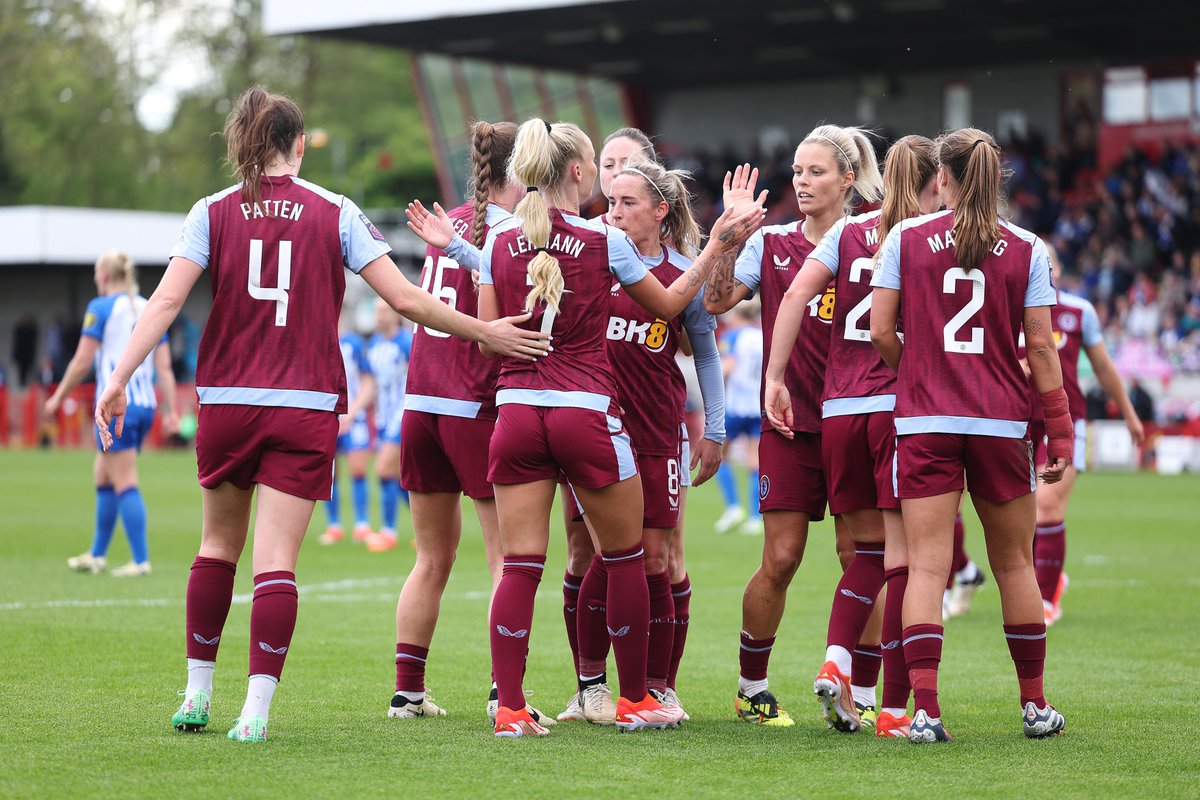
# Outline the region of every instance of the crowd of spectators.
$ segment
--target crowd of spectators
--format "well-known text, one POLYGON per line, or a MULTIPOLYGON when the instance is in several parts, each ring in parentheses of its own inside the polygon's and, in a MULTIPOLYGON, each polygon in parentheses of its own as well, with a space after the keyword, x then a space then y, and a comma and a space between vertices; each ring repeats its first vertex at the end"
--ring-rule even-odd
MULTIPOLYGON (((1120 163, 1104 171, 1096 167, 1094 149, 1056 148, 1039 135, 1009 136, 1004 143, 1004 159, 1011 175, 1005 187, 1013 222, 1042 235, 1055 245, 1064 265, 1064 289, 1091 299, 1104 325, 1106 341, 1123 376, 1163 382, 1178 374, 1200 374, 1200 147, 1163 147, 1156 156, 1130 150, 1120 163)), ((790 186, 792 150, 783 144, 766 153, 755 147, 747 153, 727 147, 714 151, 674 152, 666 145, 670 165, 692 171, 700 218, 707 224, 720 212, 721 180, 730 165, 748 161, 760 167, 760 187, 771 190, 768 224, 794 220, 797 211, 790 186)), ((886 149, 887 136, 880 138, 880 151, 886 149)))

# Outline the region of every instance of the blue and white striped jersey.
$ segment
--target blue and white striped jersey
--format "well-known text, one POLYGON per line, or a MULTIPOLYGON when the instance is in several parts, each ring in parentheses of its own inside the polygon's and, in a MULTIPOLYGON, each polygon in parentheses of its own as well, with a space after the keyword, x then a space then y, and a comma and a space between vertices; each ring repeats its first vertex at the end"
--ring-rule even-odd
POLYGON ((377 333, 370 338, 367 347, 367 364, 376 381, 377 392, 375 408, 376 428, 383 430, 402 413, 406 388, 408 367, 412 343, 412 332, 403 328, 389 338, 377 333))

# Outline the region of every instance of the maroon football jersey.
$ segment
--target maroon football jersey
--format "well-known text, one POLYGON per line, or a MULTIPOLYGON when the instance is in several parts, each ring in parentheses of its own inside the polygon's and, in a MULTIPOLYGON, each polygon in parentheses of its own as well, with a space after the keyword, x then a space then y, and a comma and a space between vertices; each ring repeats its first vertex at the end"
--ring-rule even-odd
MULTIPOLYGON (((499 360, 485 358, 475 343, 419 325, 414 330, 412 354, 408 368, 405 409, 470 418, 496 419, 495 390, 500 368, 499 360)), ((477 316, 478 300, 470 269, 461 265, 442 250, 429 245, 421 275, 421 287, 462 314, 477 316)), ((467 238, 474 213, 473 203, 466 203, 448 212, 458 234, 467 238)), ((497 206, 489 205, 484 236, 492 224, 511 216, 497 206)))
MULTIPOLYGON (((530 405, 582 407, 613 414, 617 395, 616 382, 605 351, 608 305, 614 281, 626 286, 644 278, 647 272, 632 242, 620 230, 551 208, 552 228, 547 249, 558 261, 565 285, 557 313, 540 301, 524 327, 551 333, 553 352, 535 362, 503 359, 498 382, 497 403, 516 402, 530 405)), ((501 316, 521 314, 531 285, 526 270, 536 251, 524 235, 519 218, 513 217, 493 226, 482 255, 481 282, 494 285, 501 316)))
POLYGON ((236 186, 197 202, 186 221, 183 234, 170 255, 188 258, 208 269, 213 296, 212 307, 199 346, 196 374, 197 393, 201 403, 299 407, 344 413, 347 407, 345 374, 338 339, 338 320, 345 288, 344 267, 357 272, 390 249, 382 236, 350 200, 292 176, 262 177, 262 206, 252 209, 236 186))
POLYGON ((878 230, 881 212, 873 211, 865 214, 844 218, 829 231, 810 256, 827 266, 835 275, 836 297, 828 363, 825 375, 822 413, 825 417, 893 410, 895 402, 894 389, 895 375, 878 354, 870 340, 871 281, 875 254, 879 247, 878 230))
MULTIPOLYGON (((750 238, 735 264, 735 278, 754 292, 761 292, 763 344, 763 382, 760 388, 760 403, 765 393, 765 374, 771 348, 773 327, 784 295, 815 246, 804 235, 801 221, 788 224, 764 227, 750 238)), ((816 434, 821 428, 821 404, 835 303, 835 283, 832 279, 824 293, 813 299, 803 320, 784 375, 784 383, 792 398, 793 430, 816 434)), ((771 430, 771 424, 763 417, 762 431, 771 430)))
MULTIPOLYGON (((1100 322, 1092 304, 1086 300, 1064 292, 1058 292, 1057 297, 1058 304, 1051 312, 1052 327, 1060 361, 1064 388, 1068 398, 1070 415, 1074 421, 1086 419, 1086 400, 1079 381, 1079 360, 1082 349, 1103 343, 1100 322)), ((1030 380, 1032 419, 1040 421, 1043 417, 1043 410, 1039 394, 1030 380)), ((1026 357, 1023 333, 1020 339, 1019 357, 1026 357)))
MULTIPOLYGON (((683 314, 665 322, 644 309, 623 291, 619 282, 613 282, 608 307, 607 354, 617 380, 619 401, 624 413, 623 420, 639 455, 672 456, 679 452, 680 432, 679 424, 686 399, 686 382, 675 359, 683 328, 683 314)), ((669 286, 688 266, 671 264, 672 251, 664 247, 662 261, 649 270, 664 286, 669 286)))
POLYGON ((903 354, 898 375, 895 420, 897 434, 936 432, 1024 438, 1030 413, 1028 386, 1016 354, 1025 306, 1054 305, 1046 247, 1036 236, 1015 226, 1001 222, 999 240, 980 265, 968 271, 957 265, 952 236, 954 211, 947 211, 906 220, 887 236, 872 285, 900 290, 900 314, 906 322, 903 354))

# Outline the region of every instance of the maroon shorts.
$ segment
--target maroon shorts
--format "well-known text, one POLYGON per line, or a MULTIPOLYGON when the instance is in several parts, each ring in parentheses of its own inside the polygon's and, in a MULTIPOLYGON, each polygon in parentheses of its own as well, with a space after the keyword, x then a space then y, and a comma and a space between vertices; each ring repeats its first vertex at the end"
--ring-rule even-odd
POLYGON ((648 455, 639 454, 637 459, 639 475, 641 479, 644 501, 643 528, 673 529, 677 525, 680 506, 680 490, 683 473, 681 467, 680 456, 648 455))
POLYGON ((196 443, 199 481, 202 487, 213 490, 226 481, 240 489, 248 490, 255 484, 262 484, 290 495, 315 500, 331 500, 339 416, 331 412, 307 409, 234 405, 202 405, 199 410, 196 443))
POLYGON ((824 518, 827 496, 821 454, 821 434, 796 432, 790 441, 775 430, 762 432, 759 442, 759 503, 761 511, 790 511, 807 513, 813 522, 824 518))
POLYGON ((842 415, 825 418, 822 423, 822 458, 828 487, 830 512, 835 515, 850 511, 870 509, 899 509, 899 501, 894 492, 893 470, 895 447, 895 432, 892 412, 884 411, 867 414, 842 415))
POLYGON ((494 426, 494 420, 468 418, 406 410, 401 424, 400 451, 401 464, 400 483, 405 490, 421 493, 463 493, 474 500, 494 497, 493 487, 487 478, 489 444, 494 426))
POLYGON ((560 470, 575 487, 598 489, 637 475, 636 459, 629 436, 620 418, 596 411, 572 407, 546 407, 507 403, 501 406, 490 444, 488 478, 494 484, 520 484, 543 480, 558 480, 560 470))
POLYGON ((962 490, 968 482, 971 493, 991 502, 1002 503, 1027 495, 1036 489, 1031 442, 1025 439, 959 434, 923 433, 900 436, 897 441, 897 494, 902 500, 936 496, 962 490))

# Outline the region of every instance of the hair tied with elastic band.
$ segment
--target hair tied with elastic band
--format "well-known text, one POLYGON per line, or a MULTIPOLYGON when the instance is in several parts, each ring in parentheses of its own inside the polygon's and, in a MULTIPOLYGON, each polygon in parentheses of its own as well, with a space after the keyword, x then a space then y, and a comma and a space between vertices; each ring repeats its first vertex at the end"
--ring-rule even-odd
POLYGON ((527 186, 526 189, 526 194, 539 191, 537 186, 527 186))
POLYGON ((543 120, 546 130, 547 134, 552 134, 552 124, 548 121, 543 120))
POLYGON ((536 254, 545 253, 549 252, 546 247, 537 247, 532 251, 536 254))
POLYGON ((989 146, 993 146, 998 153, 1000 149, 998 146, 994 146, 989 143, 984 139, 976 139, 970 148, 973 153, 975 148, 981 144, 989 144, 989 146))

